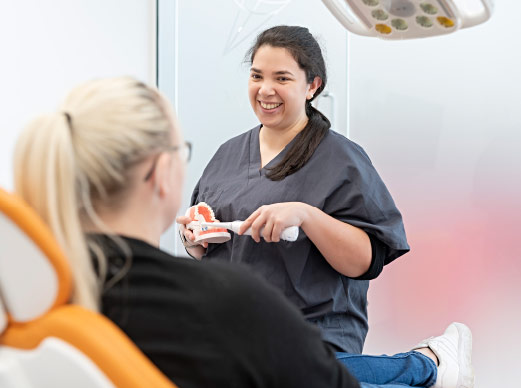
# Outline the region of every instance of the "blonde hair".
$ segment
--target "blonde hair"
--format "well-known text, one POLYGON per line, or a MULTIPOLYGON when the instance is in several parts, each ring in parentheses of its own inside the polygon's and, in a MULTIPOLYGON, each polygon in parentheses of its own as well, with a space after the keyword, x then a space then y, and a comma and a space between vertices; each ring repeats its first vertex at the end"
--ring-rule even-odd
POLYGON ((22 132, 15 149, 15 191, 33 207, 50 227, 71 263, 74 280, 73 302, 94 310, 99 309, 100 290, 106 273, 106 260, 100 249, 88 238, 85 225, 95 225, 97 229, 108 232, 95 212, 96 204, 107 206, 117 206, 130 184, 129 169, 165 145, 171 143, 171 129, 174 122, 174 117, 165 100, 158 91, 130 77, 123 77, 91 81, 73 89, 57 112, 36 118, 22 132), (93 250, 97 259, 98 276, 95 271, 89 248, 93 250))

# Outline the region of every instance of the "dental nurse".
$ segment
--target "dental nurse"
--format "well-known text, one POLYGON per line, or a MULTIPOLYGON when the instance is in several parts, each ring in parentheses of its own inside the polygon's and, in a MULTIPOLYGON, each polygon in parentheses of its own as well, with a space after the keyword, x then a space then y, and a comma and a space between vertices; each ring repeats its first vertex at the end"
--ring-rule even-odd
MULTIPOLYGON (((338 351, 361 354, 368 328, 367 297, 369 282, 380 274, 384 266, 409 250, 401 215, 392 198, 364 150, 358 145, 331 129, 329 120, 310 104, 324 89, 327 79, 324 60, 318 43, 305 27, 277 26, 262 32, 248 53, 251 63, 248 87, 250 103, 260 123, 252 129, 224 143, 209 162, 193 192, 192 205, 205 201, 213 208, 216 218, 223 221, 246 220, 240 232, 252 227, 252 237, 234 235, 230 241, 220 244, 194 244, 194 234, 186 229, 182 237, 189 253, 197 259, 245 264, 283 292, 301 311, 303 315, 321 328, 323 339, 338 351), (296 242, 279 241, 280 232, 288 226, 300 226, 301 232, 296 242)), ((178 223, 189 223, 188 217, 178 217, 178 223)))

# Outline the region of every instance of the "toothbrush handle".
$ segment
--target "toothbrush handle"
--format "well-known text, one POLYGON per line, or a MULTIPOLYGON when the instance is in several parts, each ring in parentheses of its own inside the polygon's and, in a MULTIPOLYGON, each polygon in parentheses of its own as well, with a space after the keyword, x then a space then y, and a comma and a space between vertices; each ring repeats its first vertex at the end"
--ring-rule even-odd
MULTIPOLYGON (((280 236, 281 239, 283 240, 292 242, 297 240, 299 232, 299 227, 295 226, 290 226, 292 227, 285 228, 282 232, 280 236)), ((233 232, 238 233, 239 229, 243 222, 241 221, 236 221, 232 222, 231 228, 233 232)), ((251 235, 251 227, 244 232, 244 235, 251 235)), ((260 234, 262 234, 263 228, 260 229, 260 234)))
POLYGON ((297 240, 299 233, 299 227, 297 226, 293 226, 286 228, 282 231, 281 235, 281 239, 292 242, 297 240))

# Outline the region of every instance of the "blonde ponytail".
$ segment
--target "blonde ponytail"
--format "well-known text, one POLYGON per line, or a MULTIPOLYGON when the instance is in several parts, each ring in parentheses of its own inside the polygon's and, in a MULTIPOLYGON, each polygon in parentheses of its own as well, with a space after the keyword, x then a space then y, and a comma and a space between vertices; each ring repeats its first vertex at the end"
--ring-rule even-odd
POLYGON ((97 282, 85 241, 78 211, 79 207, 75 173, 76 163, 72 146, 70 129, 67 122, 66 116, 62 113, 38 117, 25 130, 18 141, 15 153, 15 186, 17 193, 23 197, 42 217, 49 226, 71 262, 75 286, 73 293, 73 301, 91 309, 97 309, 97 282))
POLYGON ((29 124, 21 134, 15 149, 15 191, 34 208, 49 226, 71 262, 74 280, 73 302, 94 310, 99 309, 99 302, 106 271, 106 261, 101 249, 87 237, 88 226, 104 233, 111 234, 97 215, 96 205, 117 206, 130 184, 128 173, 132 166, 171 141, 171 129, 175 121, 168 109, 164 98, 155 90, 129 77, 91 81, 76 88, 69 94, 62 107, 57 113, 41 116, 29 124), (98 258, 96 275, 91 252, 98 258))

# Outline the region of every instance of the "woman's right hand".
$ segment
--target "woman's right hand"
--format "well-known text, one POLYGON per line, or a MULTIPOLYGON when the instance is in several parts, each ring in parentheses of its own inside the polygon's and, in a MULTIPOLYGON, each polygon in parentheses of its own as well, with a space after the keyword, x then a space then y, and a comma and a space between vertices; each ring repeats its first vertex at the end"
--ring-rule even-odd
POLYGON ((188 243, 192 243, 194 245, 185 245, 187 250, 190 255, 199 260, 200 260, 205 253, 208 246, 208 243, 204 241, 202 242, 195 242, 195 236, 192 230, 186 228, 186 225, 193 221, 189 216, 180 216, 176 218, 176 221, 179 225, 179 229, 188 243))

